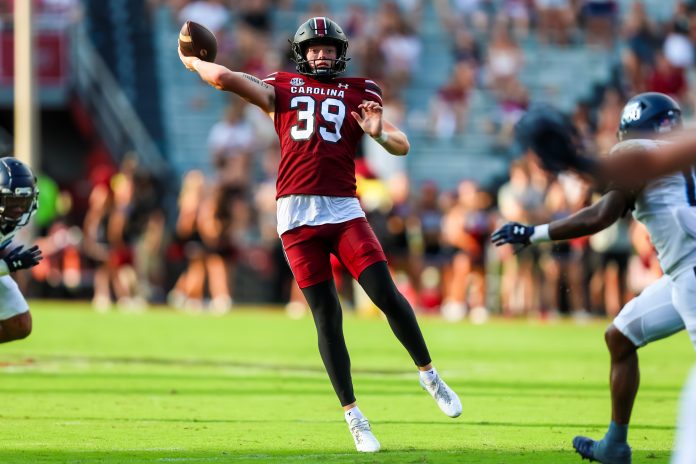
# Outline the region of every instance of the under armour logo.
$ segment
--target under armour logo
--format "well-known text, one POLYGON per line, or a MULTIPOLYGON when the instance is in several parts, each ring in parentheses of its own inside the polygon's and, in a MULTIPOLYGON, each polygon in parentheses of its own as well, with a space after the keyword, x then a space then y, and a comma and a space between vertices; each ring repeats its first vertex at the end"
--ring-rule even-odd
POLYGON ((513 234, 523 234, 524 232, 524 227, 518 226, 514 226, 513 230, 513 234))
POLYGON ((348 89, 349 85, 347 84, 339 83, 338 86, 339 90, 341 88, 348 89))
POLYGON ((22 261, 13 261, 12 263, 13 267, 18 267, 22 265, 22 261))

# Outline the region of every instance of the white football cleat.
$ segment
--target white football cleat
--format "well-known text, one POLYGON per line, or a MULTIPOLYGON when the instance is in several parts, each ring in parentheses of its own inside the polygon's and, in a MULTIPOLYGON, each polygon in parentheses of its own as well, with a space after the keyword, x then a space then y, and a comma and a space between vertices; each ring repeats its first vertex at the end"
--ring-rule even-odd
POLYGON ((443 413, 450 417, 455 418, 461 414, 462 410, 462 406, 459 398, 455 392, 442 380, 437 373, 432 383, 427 383, 420 379, 420 383, 424 390, 430 393, 443 413))
POLYGON ((380 449, 380 444, 372 432, 367 418, 357 419, 359 418, 353 418, 348 425, 354 440, 356 448, 358 452, 378 452, 380 449))

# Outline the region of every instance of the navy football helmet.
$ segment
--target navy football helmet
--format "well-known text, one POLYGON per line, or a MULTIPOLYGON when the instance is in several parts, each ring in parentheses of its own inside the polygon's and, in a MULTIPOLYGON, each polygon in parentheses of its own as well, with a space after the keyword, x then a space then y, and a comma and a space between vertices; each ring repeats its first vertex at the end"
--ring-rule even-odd
POLYGON ((658 134, 669 132, 681 126, 682 122, 680 106, 675 100, 667 95, 656 92, 646 92, 635 96, 629 100, 623 108, 619 127, 618 136, 620 141, 637 138, 653 138, 658 134))
POLYGON ((15 227, 26 225, 38 206, 38 189, 36 185, 36 178, 28 166, 14 157, 2 157, 0 161, 0 227, 10 226, 15 227))
POLYGON ((350 59, 346 57, 348 42, 347 38, 340 26, 330 19, 326 17, 314 17, 302 24, 297 30, 291 43, 292 58, 296 65, 297 71, 302 74, 320 78, 332 78, 345 71, 347 63, 350 59), (333 62, 331 68, 317 68, 305 58, 308 46, 313 43, 328 43, 336 46, 337 50, 337 57, 333 62))

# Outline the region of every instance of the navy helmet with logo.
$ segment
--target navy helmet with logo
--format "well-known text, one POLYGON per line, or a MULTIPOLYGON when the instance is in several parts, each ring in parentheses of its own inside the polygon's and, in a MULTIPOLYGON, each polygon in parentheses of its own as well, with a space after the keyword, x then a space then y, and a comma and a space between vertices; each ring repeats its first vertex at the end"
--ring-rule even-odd
POLYGON ((623 108, 618 133, 618 137, 620 141, 637 138, 652 138, 661 133, 669 132, 681 126, 682 121, 680 105, 668 95, 656 92, 646 92, 632 97, 623 108))
POLYGON ((0 227, 12 226, 17 227, 26 225, 38 206, 38 189, 36 185, 36 178, 28 166, 14 157, 1 157, 0 162, 0 227))
POLYGON ((347 62, 351 59, 346 57, 348 42, 346 35, 337 23, 326 17, 314 17, 302 24, 297 30, 291 43, 292 58, 296 65, 297 71, 302 74, 322 78, 332 78, 345 71, 347 62), (331 66, 327 68, 318 68, 307 60, 306 53, 309 45, 318 43, 336 45, 337 55, 331 66))

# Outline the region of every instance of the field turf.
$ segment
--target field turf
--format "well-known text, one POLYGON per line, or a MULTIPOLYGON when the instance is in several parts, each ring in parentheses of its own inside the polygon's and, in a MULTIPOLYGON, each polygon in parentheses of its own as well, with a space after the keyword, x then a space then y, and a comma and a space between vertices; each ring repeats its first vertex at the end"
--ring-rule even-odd
MULTIPOLYGON (((352 358, 354 383, 361 408, 370 420, 384 451, 374 455, 358 455, 320 361, 312 319, 288 320, 281 312, 246 308, 223 317, 181 314, 159 308, 143 314, 118 313, 96 314, 83 303, 33 302, 34 332, 28 340, 0 345, 0 463, 156 463, 291 462, 557 464, 581 462, 569 443, 575 434, 603 435, 609 418, 608 359, 603 342, 604 320, 581 325, 570 322, 549 323, 495 320, 486 325, 449 324, 434 318, 420 319, 436 366, 462 399, 464 412, 457 420, 443 416, 429 396, 420 389, 412 363, 383 320, 345 316, 345 332, 352 358)), ((695 357, 685 333, 641 349, 642 381, 629 438, 634 450, 634 463, 668 463, 680 388, 695 357)))

